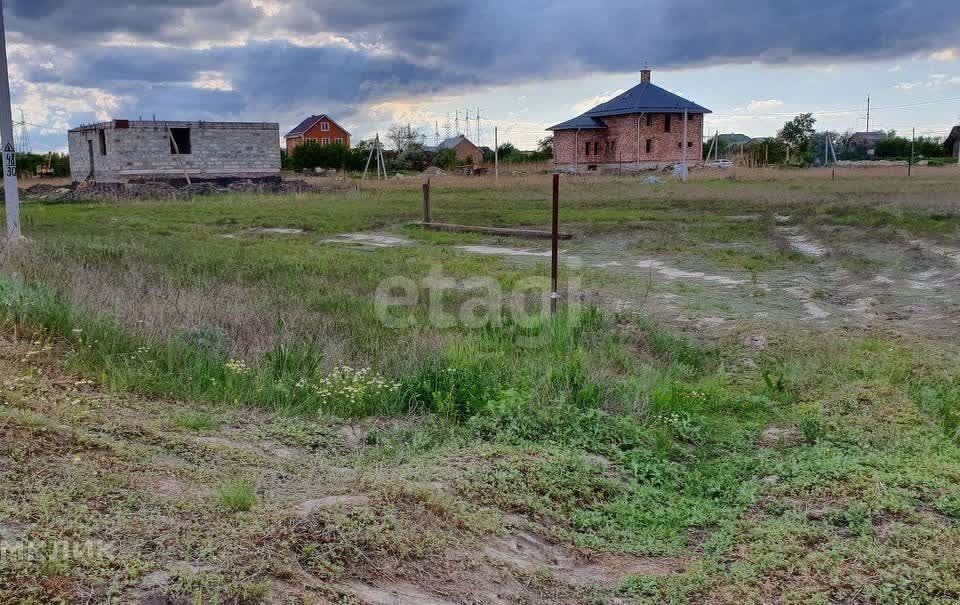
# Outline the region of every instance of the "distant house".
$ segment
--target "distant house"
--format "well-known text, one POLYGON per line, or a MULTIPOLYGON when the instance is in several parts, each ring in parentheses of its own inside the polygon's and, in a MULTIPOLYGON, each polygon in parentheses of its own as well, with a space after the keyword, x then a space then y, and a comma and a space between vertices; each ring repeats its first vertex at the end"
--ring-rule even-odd
POLYGON ((469 162, 476 166, 483 164, 483 151, 479 148, 463 135, 459 135, 445 140, 438 145, 434 146, 425 146, 423 150, 434 153, 443 149, 451 149, 455 151, 458 162, 465 163, 469 162))
POLYGON ((340 126, 331 118, 325 114, 308 117, 285 135, 287 153, 291 154, 296 147, 306 142, 314 142, 322 145, 340 143, 350 148, 350 133, 340 126))
POLYGON ((948 157, 960 157, 960 126, 954 126, 944 143, 945 150, 948 157))
POLYGON ((750 136, 739 133, 731 133, 727 134, 720 134, 718 137, 721 147, 730 146, 738 146, 741 144, 745 145, 749 143, 753 140, 750 136))
POLYGON ((872 132, 857 132, 852 134, 848 140, 847 144, 850 149, 870 156, 874 155, 877 144, 885 138, 885 133, 877 130, 872 132))
POLYGON ((554 163, 558 170, 572 172, 622 168, 656 168, 681 161, 684 156, 692 163, 699 162, 702 157, 703 117, 711 111, 651 83, 651 70, 642 70, 640 84, 613 99, 599 105, 579 116, 547 129, 554 132, 554 163), (687 116, 686 141, 683 140, 685 111, 687 116))

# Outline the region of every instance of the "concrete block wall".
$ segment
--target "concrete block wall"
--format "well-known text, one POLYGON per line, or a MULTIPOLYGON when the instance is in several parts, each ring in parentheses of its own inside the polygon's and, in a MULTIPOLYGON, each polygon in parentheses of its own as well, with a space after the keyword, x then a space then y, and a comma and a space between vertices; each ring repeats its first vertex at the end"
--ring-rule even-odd
MULTIPOLYGON (((586 171, 589 166, 608 169, 630 164, 651 168, 682 161, 683 113, 671 114, 671 132, 665 132, 666 113, 650 114, 650 125, 647 124, 647 115, 631 114, 601 118, 607 125, 608 129, 575 131, 571 130, 557 131, 554 136, 554 162, 560 169, 571 170, 579 166, 579 171, 586 171), (645 151, 648 138, 651 142, 651 152, 645 151), (585 147, 590 142, 590 153, 585 147), (638 141, 638 116, 639 120, 639 146, 638 141)), ((703 114, 690 114, 687 126, 687 162, 698 163, 702 157, 703 114)))
POLYGON ((134 178, 147 178, 182 177, 185 170, 191 177, 250 176, 279 176, 280 167, 279 125, 254 123, 174 122, 129 122, 129 128, 117 127, 115 122, 101 124, 70 131, 68 138, 73 181, 83 181, 90 173, 90 143, 93 147, 93 172, 95 179, 103 181, 124 181, 134 178), (191 153, 177 155, 171 152, 168 128, 190 128, 191 153), (100 130, 104 132, 105 154, 101 148, 100 130))

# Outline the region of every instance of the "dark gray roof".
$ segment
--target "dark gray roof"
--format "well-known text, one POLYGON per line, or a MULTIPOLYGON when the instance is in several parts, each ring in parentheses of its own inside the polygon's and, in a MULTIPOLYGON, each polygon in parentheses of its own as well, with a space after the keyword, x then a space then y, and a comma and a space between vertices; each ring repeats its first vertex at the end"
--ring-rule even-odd
POLYGON ((424 150, 431 152, 435 152, 442 149, 455 149, 461 142, 473 143, 463 135, 458 135, 442 141, 438 146, 424 146, 424 150))
POLYGON ((547 129, 548 130, 593 129, 607 128, 599 118, 618 115, 646 113, 684 113, 701 114, 712 113, 710 110, 648 82, 643 82, 610 100, 597 106, 577 117, 547 129))
POLYGON ((749 143, 752 140, 750 136, 740 133, 730 133, 726 134, 719 134, 719 140, 724 143, 729 144, 749 143))
POLYGON ((636 113, 667 113, 674 112, 681 113, 685 110, 689 113, 712 113, 710 110, 648 82, 640 84, 610 100, 595 107, 583 115, 587 116, 598 117, 636 113))
POLYGON ((606 129, 607 126, 601 119, 587 116, 585 114, 546 129, 551 131, 562 130, 567 130, 606 129))
POLYGON ((294 137, 303 135, 307 131, 314 125, 322 119, 325 118, 332 123, 343 130, 347 134, 349 135, 349 133, 326 114, 320 114, 311 116, 305 119, 283 137, 294 137))
POLYGON ((952 149, 954 142, 960 139, 960 126, 956 126, 952 128, 950 133, 944 143, 948 153, 953 154, 953 149, 952 149))

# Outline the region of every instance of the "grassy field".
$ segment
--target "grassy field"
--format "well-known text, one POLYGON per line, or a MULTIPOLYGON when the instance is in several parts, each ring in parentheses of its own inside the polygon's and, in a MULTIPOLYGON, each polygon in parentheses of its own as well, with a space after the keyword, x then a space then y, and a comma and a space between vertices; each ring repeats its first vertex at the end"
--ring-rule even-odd
MULTIPOLYGON (((650 186, 633 177, 563 178, 561 222, 576 238, 563 243, 560 314, 543 314, 549 269, 542 242, 422 230, 419 180, 351 184, 338 193, 75 204, 27 203, 22 222, 28 242, 2 250, 0 282, 2 396, 0 402, 0 602, 627 603, 952 603, 960 599, 960 255, 956 173, 947 168, 918 170, 911 180, 890 174, 763 171, 650 186)), ((541 175, 493 179, 440 179, 433 182, 433 219, 460 224, 545 227, 549 220, 549 178, 541 175)))

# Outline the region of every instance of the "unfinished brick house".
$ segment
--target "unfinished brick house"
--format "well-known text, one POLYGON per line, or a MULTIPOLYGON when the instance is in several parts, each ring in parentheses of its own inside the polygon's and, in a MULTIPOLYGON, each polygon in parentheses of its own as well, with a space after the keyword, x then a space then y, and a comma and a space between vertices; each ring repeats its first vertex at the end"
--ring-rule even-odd
POLYGON ((554 134, 554 164, 558 171, 569 172, 657 169, 679 162, 684 158, 684 146, 688 163, 699 163, 702 157, 703 118, 710 110, 652 84, 650 70, 642 70, 641 83, 628 91, 572 119, 549 128, 554 134), (685 113, 687 117, 686 129, 687 137, 683 139, 685 113))
POLYGON ((308 117, 285 135, 287 154, 292 153, 296 147, 307 142, 314 142, 322 145, 338 143, 343 144, 349 148, 351 144, 351 134, 340 126, 331 118, 325 114, 308 117))
POLYGON ((463 135, 458 135, 442 141, 438 146, 425 146, 424 150, 428 152, 435 153, 443 149, 453 149, 458 163, 469 163, 475 166, 480 166, 483 162, 483 151, 463 135))
POLYGON ((72 179, 76 182, 92 179, 102 182, 128 182, 132 180, 179 180, 187 178, 201 180, 262 179, 279 180, 280 174, 279 124, 273 123, 178 121, 137 121, 121 119, 73 128, 67 133, 72 179))

